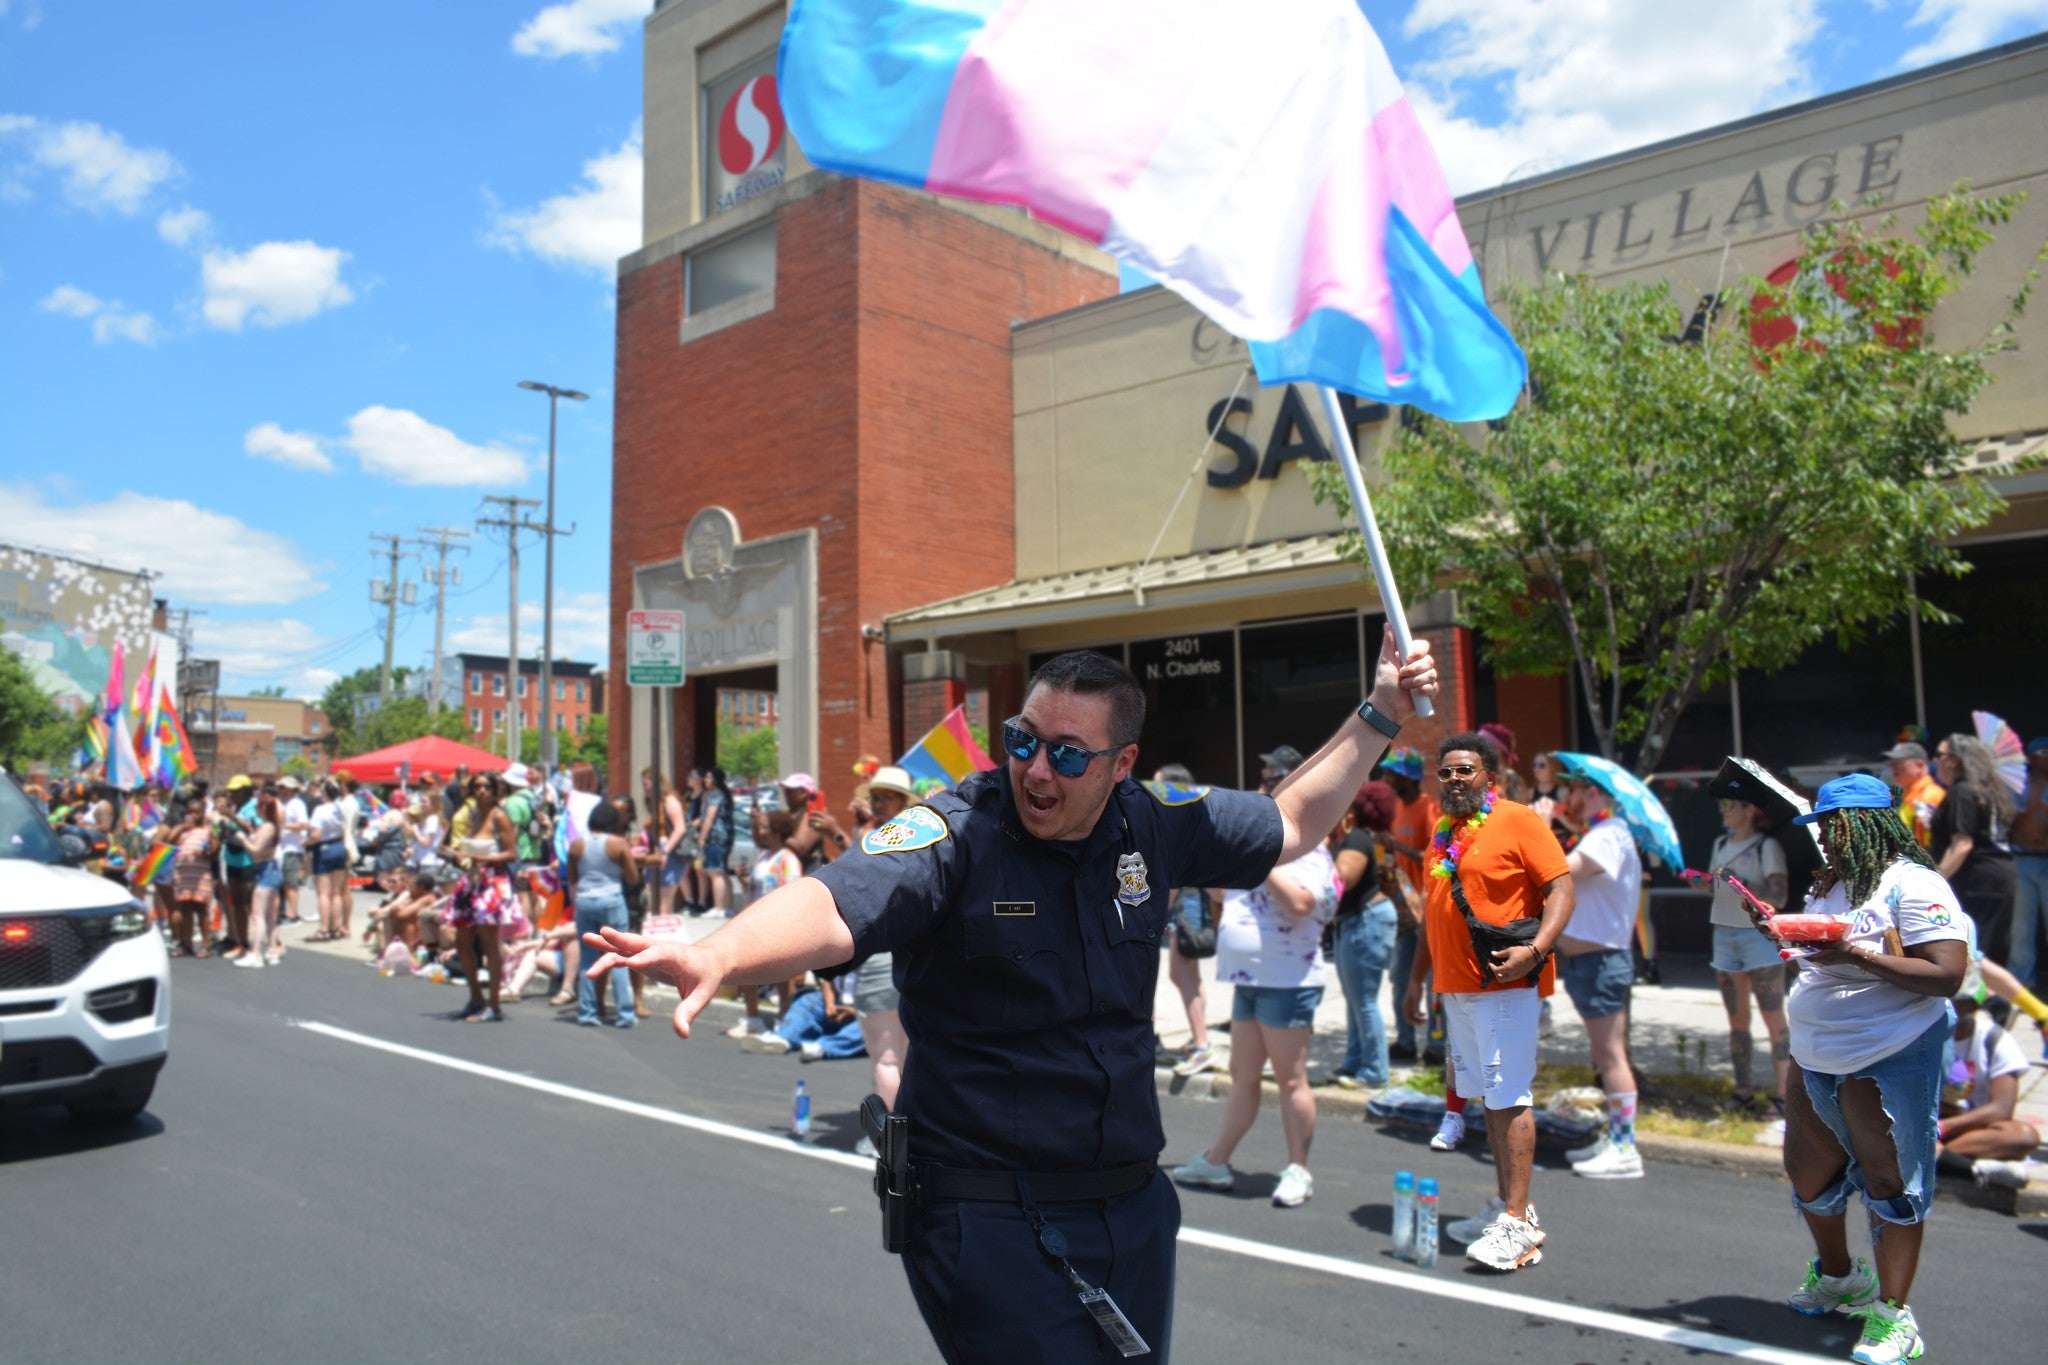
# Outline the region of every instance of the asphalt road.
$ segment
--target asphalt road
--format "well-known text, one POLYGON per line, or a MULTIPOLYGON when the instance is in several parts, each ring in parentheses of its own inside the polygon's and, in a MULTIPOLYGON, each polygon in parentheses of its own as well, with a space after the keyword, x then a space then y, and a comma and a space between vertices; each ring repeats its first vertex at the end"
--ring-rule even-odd
MULTIPOLYGON (((172 1056, 144 1119, 111 1133, 74 1129, 59 1110, 0 1111, 0 1362, 737 1360, 935 1360, 894 1260, 880 1252, 865 1170, 849 1156, 866 1061, 817 1064, 742 1054, 712 1031, 684 1044, 658 1018, 632 1032, 575 1028, 571 1016, 529 999, 501 1026, 451 1022, 460 989, 377 975, 345 959, 297 952, 282 969, 245 973, 216 962, 177 961, 172 1056), (802 1152, 786 1136, 791 1088, 801 1075, 816 1096, 814 1144, 802 1152)), ((1404 1165, 1443 1179, 1447 1217, 1472 1211, 1492 1187, 1483 1147, 1446 1156, 1353 1120, 1326 1122, 1315 1145, 1316 1198, 1296 1211, 1267 1202, 1282 1155, 1277 1116, 1268 1111, 1238 1155, 1236 1193, 1187 1192, 1173 1354, 1181 1362, 1384 1360, 1662 1361, 1741 1353, 1752 1359, 1847 1358, 1852 1323, 1798 1318, 1778 1302, 1800 1273, 1807 1244, 1778 1182, 1661 1166, 1642 1182, 1590 1182, 1539 1171, 1535 1193, 1549 1236, 1543 1265, 1506 1277, 1467 1267, 1452 1246, 1432 1273, 1401 1265, 1387 1255, 1391 1172, 1404 1165)), ((2044 1228, 1947 1202, 1937 1208, 1914 1301, 1933 1351, 1945 1358, 2025 1358, 2047 1319, 2038 1291, 2044 1228)), ((1206 1145, 1222 1109, 1215 1102, 1164 1099, 1171 1161, 1206 1145)))

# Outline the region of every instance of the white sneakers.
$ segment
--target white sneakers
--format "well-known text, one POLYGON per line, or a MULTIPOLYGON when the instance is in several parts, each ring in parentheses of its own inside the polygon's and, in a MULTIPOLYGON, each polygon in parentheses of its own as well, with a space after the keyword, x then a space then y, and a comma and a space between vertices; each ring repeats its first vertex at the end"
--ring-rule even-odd
POLYGON ((1565 1156, 1567 1163, 1575 1166, 1581 1162, 1589 1160, 1602 1153, 1611 1145, 1609 1135, 1604 1128, 1595 1140, 1580 1147, 1567 1150, 1565 1156))
POLYGON ((802 1042, 799 1049, 801 1058, 804 1062, 815 1062, 823 1060, 824 1054, 822 1043, 814 1040, 802 1042))
POLYGON ((1170 1178, 1180 1185, 1229 1191, 1234 1185, 1234 1176, 1228 1165, 1209 1162, 1205 1152, 1198 1154, 1190 1161, 1169 1171, 1170 1178))
POLYGON ((1274 1206, 1289 1208, 1298 1207, 1313 1195, 1313 1179, 1311 1173, 1302 1165, 1289 1163, 1281 1173, 1272 1200, 1274 1206))
POLYGON ((1600 1179, 1638 1179, 1644 1176, 1643 1162, 1634 1143, 1620 1144, 1609 1142, 1585 1159, 1571 1163, 1574 1173, 1585 1178, 1600 1179))
POLYGON ((1817 1258, 1810 1261, 1801 1287, 1788 1296, 1787 1303, 1794 1310, 1807 1316, 1822 1316, 1832 1312, 1858 1312, 1876 1300, 1878 1293, 1877 1278, 1866 1260, 1859 1257, 1854 1260, 1848 1273, 1840 1277, 1822 1275, 1817 1258))
POLYGON ((1441 1120, 1436 1134, 1430 1139, 1429 1146, 1434 1151, 1451 1151, 1458 1147, 1464 1138, 1466 1125, 1463 1113, 1446 1110, 1441 1120))
POLYGON ((1980 1187, 1995 1186, 2014 1189, 2025 1189, 2033 1179, 2048 1178, 2048 1165, 2032 1160, 2009 1161, 1990 1159, 1977 1159, 1973 1164, 1973 1176, 1980 1187))
POLYGON ((743 1039, 751 1035, 757 1035, 767 1032, 765 1021, 758 1016, 748 1016, 725 1031, 724 1036, 734 1039, 743 1039))
POLYGON ((1503 1209, 1467 1249, 1467 1259, 1485 1267, 1502 1271, 1511 1271, 1540 1262, 1542 1255, 1540 1248, 1546 1236, 1532 1219, 1515 1218, 1503 1209))
POLYGON ((792 1050, 789 1042, 778 1034, 763 1031, 744 1034, 740 1039, 740 1047, 742 1051, 767 1055, 783 1055, 792 1050))
MULTIPOLYGON (((1462 1244, 1470 1244, 1479 1241, 1486 1230, 1505 1210, 1505 1201, 1497 1195, 1490 1198, 1479 1213, 1470 1217, 1453 1221, 1442 1225, 1441 1232, 1444 1237, 1462 1244)), ((1540 1229, 1540 1221, 1532 1201, 1525 1206, 1526 1221, 1540 1229)))
POLYGON ((1864 1319, 1862 1335, 1850 1358, 1865 1365, 1896 1365, 1919 1358, 1925 1353, 1925 1343, 1918 1330, 1917 1323, 1909 1306, 1895 1306, 1887 1301, 1878 1301, 1856 1312, 1864 1319))

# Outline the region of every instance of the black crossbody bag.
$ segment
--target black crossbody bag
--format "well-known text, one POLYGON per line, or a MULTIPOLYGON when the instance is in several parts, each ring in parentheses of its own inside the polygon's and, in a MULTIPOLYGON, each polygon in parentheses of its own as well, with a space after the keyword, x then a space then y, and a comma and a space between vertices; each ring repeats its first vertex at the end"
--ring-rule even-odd
POLYGON ((1491 985, 1498 979, 1491 963, 1492 953, 1517 946, 1531 946, 1540 929, 1540 918, 1521 917, 1503 924, 1491 923, 1476 916, 1462 887, 1461 879, 1455 873, 1449 878, 1454 903, 1465 919, 1484 984, 1491 985))

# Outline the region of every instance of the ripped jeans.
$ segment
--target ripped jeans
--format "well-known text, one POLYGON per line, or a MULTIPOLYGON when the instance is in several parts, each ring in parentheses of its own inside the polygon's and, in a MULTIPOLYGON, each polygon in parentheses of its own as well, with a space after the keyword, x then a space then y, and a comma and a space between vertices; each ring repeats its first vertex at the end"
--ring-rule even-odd
POLYGON ((1814 1200, 1802 1200, 1793 1192, 1794 1207, 1826 1217, 1845 1214, 1852 1189, 1859 1193, 1873 1216, 1894 1224, 1911 1225, 1922 1222, 1933 1198, 1939 1101, 1944 1051, 1954 1032, 1952 1008, 1910 1044, 1870 1065, 1843 1076, 1802 1069, 1807 1095, 1818 1118, 1824 1123, 1848 1157, 1843 1174, 1814 1200), (1903 1190, 1897 1198, 1875 1199, 1869 1194, 1837 1095, 1843 1082, 1866 1078, 1876 1082, 1884 1110, 1891 1122, 1891 1135, 1903 1190))

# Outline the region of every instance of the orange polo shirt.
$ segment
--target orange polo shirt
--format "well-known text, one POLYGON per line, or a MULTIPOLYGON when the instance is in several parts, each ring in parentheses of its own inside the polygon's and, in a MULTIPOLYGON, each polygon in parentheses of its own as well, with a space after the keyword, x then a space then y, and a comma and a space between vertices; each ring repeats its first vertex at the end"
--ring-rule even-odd
MULTIPOLYGON (((1441 812, 1435 799, 1424 791, 1411 803, 1400 804, 1388 831, 1393 839, 1403 844, 1420 849, 1427 849, 1441 812)), ((1422 859, 1396 854, 1400 866, 1406 875, 1411 886, 1421 889, 1425 881, 1422 859)))
MULTIPOLYGON (((1570 874, 1566 855, 1548 825, 1525 805, 1498 798, 1490 815, 1464 852, 1457 874, 1476 917, 1495 924, 1541 916, 1545 884, 1570 874)), ((1426 920, 1436 993, 1471 993, 1491 989, 1520 989, 1538 980, 1534 976, 1513 983, 1484 985, 1468 927, 1453 898, 1449 880, 1432 874, 1424 878, 1427 899, 1426 920)), ((1539 990, 1546 995, 1554 988, 1554 959, 1542 968, 1539 990)))

